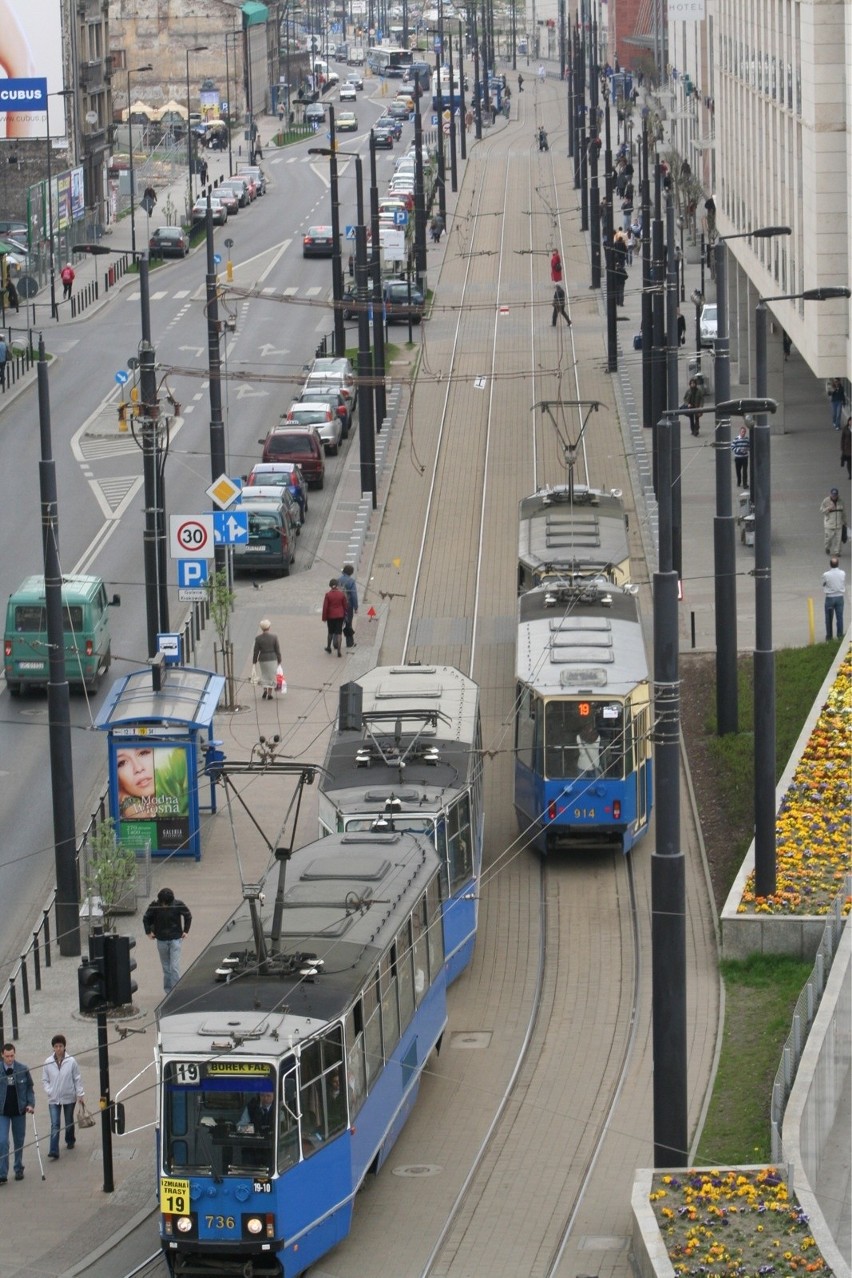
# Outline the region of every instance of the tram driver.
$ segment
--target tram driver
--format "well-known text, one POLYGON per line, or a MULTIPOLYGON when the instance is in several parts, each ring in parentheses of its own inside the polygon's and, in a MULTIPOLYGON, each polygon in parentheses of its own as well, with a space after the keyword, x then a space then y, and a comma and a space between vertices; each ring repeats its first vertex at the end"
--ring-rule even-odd
POLYGON ((590 719, 583 724, 576 738, 578 749, 578 773, 597 777, 601 775, 601 744, 600 735, 594 720, 590 719))
POLYGON ((270 1136, 273 1131, 275 1119, 274 1092, 265 1091, 259 1094, 248 1101, 238 1122, 238 1131, 243 1134, 265 1135, 270 1136))

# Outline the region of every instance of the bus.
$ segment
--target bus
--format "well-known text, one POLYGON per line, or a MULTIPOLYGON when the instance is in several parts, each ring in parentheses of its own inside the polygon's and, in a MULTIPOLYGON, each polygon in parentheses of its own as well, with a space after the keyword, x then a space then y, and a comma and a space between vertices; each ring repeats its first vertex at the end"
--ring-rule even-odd
POLYGON ((411 51, 400 47, 384 46, 375 46, 368 49, 367 54, 368 65, 374 74, 389 78, 402 78, 406 69, 412 62, 413 56, 411 51))

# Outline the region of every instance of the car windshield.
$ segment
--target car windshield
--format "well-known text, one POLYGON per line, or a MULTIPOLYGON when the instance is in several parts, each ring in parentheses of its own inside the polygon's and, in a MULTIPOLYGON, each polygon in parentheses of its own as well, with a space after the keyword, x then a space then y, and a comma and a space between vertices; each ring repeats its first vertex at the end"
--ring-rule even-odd
POLYGON ((305 455, 310 456, 314 451, 310 435, 295 432, 277 437, 273 436, 269 451, 273 452, 305 455))
POLYGON ((297 418, 301 421, 310 424, 324 422, 327 418, 327 412, 326 408, 313 405, 295 405, 290 411, 289 416, 293 418, 297 418))
POLYGON ((270 542, 276 540, 280 535, 280 524, 274 515, 257 513, 249 511, 248 528, 249 542, 270 542))

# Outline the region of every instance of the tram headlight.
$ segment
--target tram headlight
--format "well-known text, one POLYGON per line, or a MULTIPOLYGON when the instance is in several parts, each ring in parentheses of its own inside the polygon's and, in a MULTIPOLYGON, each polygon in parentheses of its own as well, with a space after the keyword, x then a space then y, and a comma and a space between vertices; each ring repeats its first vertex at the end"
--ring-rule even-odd
POLYGON ((176 1221, 176 1228, 178 1232, 184 1233, 188 1233, 192 1231, 192 1219, 188 1216, 179 1216, 176 1221))
POLYGON ((264 1229, 264 1221, 259 1217, 251 1217, 246 1220, 245 1226, 248 1233, 256 1236, 261 1234, 264 1229))

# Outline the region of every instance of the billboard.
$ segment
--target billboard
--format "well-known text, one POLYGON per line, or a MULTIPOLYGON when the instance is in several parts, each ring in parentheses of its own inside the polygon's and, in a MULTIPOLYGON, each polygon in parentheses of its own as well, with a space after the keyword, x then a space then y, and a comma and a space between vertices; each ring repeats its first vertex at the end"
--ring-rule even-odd
POLYGON ((114 739, 111 743, 113 792, 118 814, 118 835, 124 845, 140 849, 149 844, 153 853, 186 851, 190 844, 191 793, 188 746, 141 742, 128 745, 114 739))
MULTIPOLYGON (((62 36, 62 0, 0 0, 0 77, 29 83, 36 79, 46 79, 49 95, 63 89, 62 36)), ((8 110, 0 114, 0 137, 18 137, 43 138, 47 136, 46 114, 43 101, 38 109, 8 110)), ((49 105, 49 111, 52 137, 64 137, 66 132, 65 100, 55 97, 49 105)))

